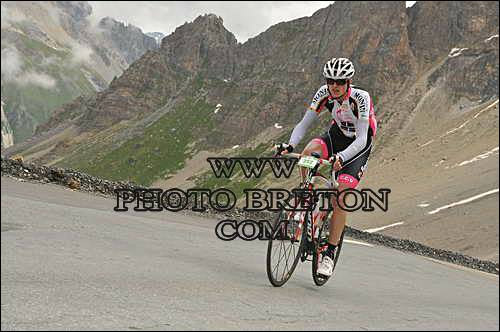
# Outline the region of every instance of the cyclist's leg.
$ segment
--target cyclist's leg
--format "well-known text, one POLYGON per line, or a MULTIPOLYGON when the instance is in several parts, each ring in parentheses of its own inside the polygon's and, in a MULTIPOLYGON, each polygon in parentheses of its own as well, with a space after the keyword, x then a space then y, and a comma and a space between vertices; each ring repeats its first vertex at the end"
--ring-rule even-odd
MULTIPOLYGON (((303 155, 311 155, 314 151, 320 154, 323 159, 328 159, 331 154, 331 148, 327 142, 326 135, 329 133, 327 133, 319 137, 312 139, 306 146, 302 152, 303 155)), ((301 167, 300 170, 301 177, 301 181, 304 181, 307 171, 305 168, 301 167)))
POLYGON ((333 198, 333 202, 334 210, 331 217, 330 222, 330 228, 329 238, 328 242, 336 246, 339 243, 341 235, 346 223, 347 216, 347 212, 344 208, 343 201, 343 196, 342 192, 350 187, 343 183, 339 183, 338 191, 340 192, 338 199, 333 198))
POLYGON ((349 188, 353 189, 357 187, 366 168, 372 145, 372 140, 371 131, 369 131, 369 138, 367 142, 367 146, 359 153, 354 157, 344 163, 344 166, 340 172, 338 178, 339 186, 338 190, 339 194, 338 197, 333 197, 334 212, 332 213, 332 217, 330 221, 330 227, 329 242, 334 245, 338 245, 342 233, 346 224, 347 216, 347 211, 345 210, 344 199, 344 191, 349 188))

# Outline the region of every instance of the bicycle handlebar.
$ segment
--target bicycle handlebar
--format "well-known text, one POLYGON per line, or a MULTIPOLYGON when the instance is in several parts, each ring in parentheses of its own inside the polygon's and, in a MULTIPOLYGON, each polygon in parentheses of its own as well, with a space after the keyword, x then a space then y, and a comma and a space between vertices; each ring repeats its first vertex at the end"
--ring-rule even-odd
MULTIPOLYGON (((331 162, 329 160, 321 158, 317 158, 319 161, 319 166, 318 168, 324 165, 330 165, 331 167, 331 180, 330 180, 333 187, 334 188, 338 188, 339 184, 335 178, 336 178, 336 173, 333 167, 333 165, 335 161, 331 162)), ((282 155, 278 154, 280 152, 276 153, 274 157, 286 157, 290 158, 295 157, 299 159, 304 156, 309 156, 297 153, 289 153, 282 155)))
MULTIPOLYGON (((304 156, 310 156, 297 153, 286 153, 288 154, 281 155, 277 155, 275 156, 282 157, 290 157, 288 158, 294 157, 299 158, 299 159, 304 156)), ((318 158, 320 165, 328 165, 333 166, 333 163, 329 161, 331 160, 320 158, 318 158)))

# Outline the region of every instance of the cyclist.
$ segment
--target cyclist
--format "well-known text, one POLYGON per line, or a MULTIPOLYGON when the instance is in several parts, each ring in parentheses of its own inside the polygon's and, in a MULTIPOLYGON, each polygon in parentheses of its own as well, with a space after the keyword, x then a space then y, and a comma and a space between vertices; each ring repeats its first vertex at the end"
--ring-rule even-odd
POLYGON ((338 173, 339 195, 338 199, 333 199, 334 210, 330 222, 330 230, 328 247, 318 268, 318 274, 329 277, 332 273, 334 264, 333 260, 336 249, 346 222, 346 211, 343 207, 343 190, 356 187, 366 169, 377 125, 372 100, 368 92, 351 85, 355 70, 351 61, 346 58, 333 58, 324 65, 323 74, 327 83, 319 88, 303 118, 293 130, 289 143, 280 143, 277 148, 281 155, 292 152, 299 143, 312 123, 316 121, 319 116, 323 111, 327 110, 331 113, 332 119, 330 128, 325 134, 310 141, 301 154, 308 155, 314 152, 319 153, 323 159, 328 159, 334 163, 334 170, 338 173))

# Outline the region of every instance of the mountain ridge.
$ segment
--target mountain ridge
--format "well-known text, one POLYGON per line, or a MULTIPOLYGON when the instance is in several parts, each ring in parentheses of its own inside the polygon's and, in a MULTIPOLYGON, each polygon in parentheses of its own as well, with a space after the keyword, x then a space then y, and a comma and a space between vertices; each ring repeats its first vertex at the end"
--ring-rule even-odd
MULTIPOLYGON (((446 11, 475 23, 478 27, 470 30, 457 45, 458 33, 453 33, 446 39, 445 25, 436 19, 436 4, 417 3, 409 9, 402 3, 368 2, 351 4, 337 3, 316 12, 311 16, 277 24, 243 44, 237 42, 233 34, 224 28, 222 18, 212 14, 201 15, 194 20, 179 27, 171 34, 165 37, 159 50, 148 52, 119 77, 112 81, 108 89, 89 99, 79 99, 65 106, 48 122, 37 129, 38 133, 61 124, 68 116, 57 119, 57 114, 74 113, 75 125, 81 132, 101 130, 125 121, 133 122, 142 117, 147 117, 166 104, 173 93, 178 95, 178 102, 182 102, 185 95, 203 96, 206 101, 215 105, 222 102, 224 111, 214 115, 218 124, 213 133, 204 139, 204 148, 227 147, 249 140, 259 132, 277 122, 290 126, 297 122, 303 114, 308 98, 307 94, 313 94, 320 81, 319 67, 332 54, 349 57, 357 64, 358 74, 355 83, 368 88, 374 100, 382 129, 390 122, 406 121, 405 111, 409 114, 418 101, 419 95, 409 96, 413 101, 395 102, 395 96, 403 96, 427 65, 448 57, 445 51, 452 46, 463 46, 472 40, 484 39, 483 26, 493 27, 498 18, 489 14, 480 23, 476 16, 495 4, 481 3, 475 6, 469 4, 462 6, 443 4, 440 13, 446 11), (427 37, 435 38, 438 34, 443 46, 431 52, 422 52, 422 60, 413 55, 427 37), (435 34, 409 34, 409 27, 438 22, 435 34), (383 17, 373 14, 370 21, 364 21, 365 30, 355 29, 359 21, 377 10, 384 13, 383 17), (339 54, 334 49, 337 44, 347 45, 339 54), (280 80, 280 71, 288 78, 280 80), (325 34, 325 31, 337 31, 333 34, 325 34), (265 47, 272 42, 273 48, 265 47), (311 49, 317 54, 312 56, 311 49)), ((486 83, 490 92, 495 81, 494 77, 486 83)), ((473 97, 484 93, 476 90, 473 97)), ((490 34, 498 30, 490 27, 490 34)), ((459 87, 451 86, 452 91, 459 87)))

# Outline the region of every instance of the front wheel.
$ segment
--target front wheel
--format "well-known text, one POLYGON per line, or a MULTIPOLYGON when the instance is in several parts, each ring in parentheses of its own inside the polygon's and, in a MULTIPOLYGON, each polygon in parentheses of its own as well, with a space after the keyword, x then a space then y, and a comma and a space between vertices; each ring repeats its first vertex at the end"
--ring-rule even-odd
MULTIPOLYGON (((272 285, 276 287, 280 287, 288 281, 296 267, 304 247, 306 237, 306 233, 302 228, 304 224, 304 219, 307 215, 305 212, 281 210, 273 225, 273 229, 277 229, 276 235, 269 238, 266 263, 266 267, 268 278, 272 285), (285 219, 286 223, 280 223, 285 219), (282 230, 277 230, 278 226, 282 230)), ((298 202, 294 202, 294 207, 298 206, 298 202)))

